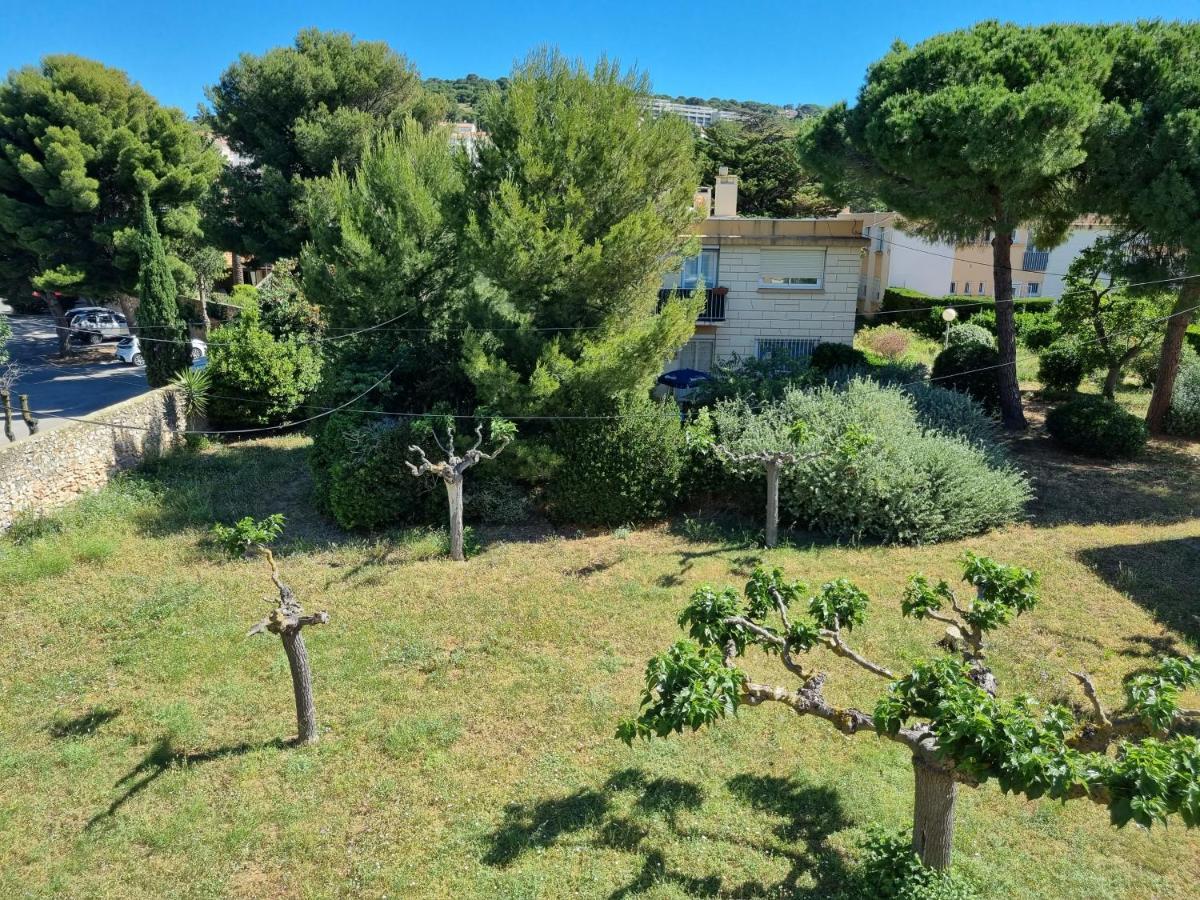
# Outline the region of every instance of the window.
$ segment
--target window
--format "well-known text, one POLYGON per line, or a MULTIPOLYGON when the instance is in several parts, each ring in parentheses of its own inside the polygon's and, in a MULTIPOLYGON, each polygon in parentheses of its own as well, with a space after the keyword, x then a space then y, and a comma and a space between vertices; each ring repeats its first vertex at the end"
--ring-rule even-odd
POLYGON ((756 343, 756 354, 759 359, 765 359, 778 354, 794 358, 809 357, 820 342, 820 338, 757 338, 756 343))
POLYGON ((823 283, 825 250, 762 249, 760 253, 760 269, 759 290, 810 290, 822 288, 823 283))
POLYGON ((952 281, 949 288, 949 294, 952 295, 956 293, 956 282, 952 281))
POLYGON ((971 293, 971 286, 969 282, 964 283, 964 295, 969 296, 971 293))
POLYGON ((1032 282, 1028 284, 1027 291, 1027 296, 1035 296, 1039 295, 1040 291, 1040 283, 1032 282))
POLYGON ((715 353, 715 339, 710 337, 693 337, 679 352, 679 368, 689 368, 704 372, 711 372, 713 366, 715 353))
POLYGON ((684 260, 681 270, 667 274, 663 281, 663 288, 667 290, 694 290, 702 283, 705 288, 711 289, 717 287, 719 249, 703 249, 699 254, 684 260))
POLYGON ((978 286, 978 293, 981 295, 985 293, 984 288, 984 283, 981 281, 978 286))

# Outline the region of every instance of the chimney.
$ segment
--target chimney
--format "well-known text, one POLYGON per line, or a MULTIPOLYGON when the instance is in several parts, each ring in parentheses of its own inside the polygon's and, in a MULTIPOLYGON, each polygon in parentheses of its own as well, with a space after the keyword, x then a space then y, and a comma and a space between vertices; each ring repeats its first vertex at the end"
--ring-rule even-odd
POLYGON ((694 206, 701 214, 704 218, 708 218, 712 213, 712 189, 706 186, 703 186, 698 188, 694 196, 693 202, 694 206))
POLYGON ((713 212, 714 217, 737 217, 737 210, 738 181, 737 176, 729 174, 728 166, 721 166, 715 181, 713 212))

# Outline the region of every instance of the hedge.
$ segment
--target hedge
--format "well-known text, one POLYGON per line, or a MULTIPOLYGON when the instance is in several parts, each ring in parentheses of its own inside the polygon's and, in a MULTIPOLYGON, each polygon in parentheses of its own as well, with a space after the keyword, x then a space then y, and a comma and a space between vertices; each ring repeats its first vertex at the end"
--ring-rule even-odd
MULTIPOLYGON (((882 321, 911 328, 928 337, 940 337, 944 330, 944 323, 940 318, 941 311, 948 307, 957 310, 959 323, 967 321, 977 312, 996 310, 994 298, 985 296, 951 295, 936 297, 906 288, 891 287, 885 291, 880 310, 883 316, 861 316, 859 324, 877 324, 882 321)), ((1041 297, 1014 298, 1014 313, 1051 311, 1056 298, 1041 297)))

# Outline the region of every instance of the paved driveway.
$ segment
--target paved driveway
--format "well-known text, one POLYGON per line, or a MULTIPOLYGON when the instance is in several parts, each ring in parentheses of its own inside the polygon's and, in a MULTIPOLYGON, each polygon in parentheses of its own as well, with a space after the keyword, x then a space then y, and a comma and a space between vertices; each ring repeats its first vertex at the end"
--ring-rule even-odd
MULTIPOLYGON (((14 430, 18 439, 27 435, 27 429, 17 413, 17 395, 25 392, 42 431, 67 425, 69 420, 54 417, 56 413, 79 417, 149 391, 143 368, 121 363, 115 359, 114 344, 109 343, 88 352, 84 361, 56 360, 57 344, 52 318, 22 315, 8 317, 14 334, 7 347, 11 358, 21 366, 21 373, 13 390, 14 430)), ((6 441, 0 431, 0 442, 6 441)))

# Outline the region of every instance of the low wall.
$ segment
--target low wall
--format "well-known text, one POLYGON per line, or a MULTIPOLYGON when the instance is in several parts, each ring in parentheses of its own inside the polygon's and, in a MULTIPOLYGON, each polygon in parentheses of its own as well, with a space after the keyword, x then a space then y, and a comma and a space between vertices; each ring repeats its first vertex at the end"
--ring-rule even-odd
POLYGON ((186 422, 180 397, 174 388, 162 388, 100 410, 86 417, 92 421, 132 427, 122 428, 74 422, 53 430, 41 432, 10 444, 0 443, 0 530, 6 529, 20 514, 28 511, 46 512, 103 487, 113 475, 159 455, 182 441, 186 422))

